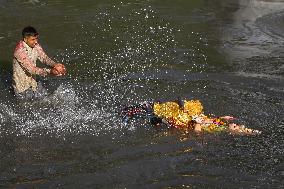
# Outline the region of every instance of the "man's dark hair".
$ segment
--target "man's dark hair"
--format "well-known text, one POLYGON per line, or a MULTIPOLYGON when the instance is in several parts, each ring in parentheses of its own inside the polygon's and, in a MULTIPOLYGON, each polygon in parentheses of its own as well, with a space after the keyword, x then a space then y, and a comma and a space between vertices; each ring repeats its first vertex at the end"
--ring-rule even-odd
POLYGON ((29 26, 25 27, 22 31, 22 34, 23 38, 31 36, 35 37, 38 36, 38 33, 35 28, 31 26, 29 26))

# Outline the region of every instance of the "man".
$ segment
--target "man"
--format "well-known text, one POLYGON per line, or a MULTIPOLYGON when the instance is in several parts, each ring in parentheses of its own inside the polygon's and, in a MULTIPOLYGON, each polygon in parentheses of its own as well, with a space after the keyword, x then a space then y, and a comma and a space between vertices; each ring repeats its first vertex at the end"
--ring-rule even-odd
POLYGON ((52 59, 47 56, 42 48, 38 43, 38 37, 39 35, 35 28, 28 26, 23 29, 22 34, 23 39, 17 43, 14 53, 13 66, 13 85, 14 91, 17 97, 24 98, 28 98, 37 97, 47 94, 42 85, 36 81, 36 75, 44 77, 50 74, 52 75, 59 76, 66 74, 64 65, 55 63, 52 59), (37 67, 36 64, 37 58, 43 63, 47 65, 53 69, 41 68, 37 67))

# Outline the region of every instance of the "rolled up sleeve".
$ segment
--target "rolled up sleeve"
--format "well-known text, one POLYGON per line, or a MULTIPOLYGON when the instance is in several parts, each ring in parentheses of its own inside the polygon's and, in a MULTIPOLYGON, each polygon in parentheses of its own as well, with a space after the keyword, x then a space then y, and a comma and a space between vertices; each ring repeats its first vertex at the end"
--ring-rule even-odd
POLYGON ((52 59, 47 56, 42 47, 41 47, 38 43, 36 47, 38 52, 39 58, 39 60, 43 63, 52 67, 54 67, 55 63, 56 64, 52 59))

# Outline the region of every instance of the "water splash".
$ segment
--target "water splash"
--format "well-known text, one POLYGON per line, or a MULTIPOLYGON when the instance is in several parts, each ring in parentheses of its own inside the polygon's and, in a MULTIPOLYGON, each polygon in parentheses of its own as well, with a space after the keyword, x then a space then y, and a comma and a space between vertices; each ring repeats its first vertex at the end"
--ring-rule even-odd
MULTIPOLYGON (((11 121, 15 125, 17 134, 31 136, 35 134, 47 134, 54 133, 59 136, 69 133, 90 133, 96 135, 115 129, 117 130, 126 128, 131 130, 135 127, 123 125, 118 115, 118 111, 123 104, 139 102, 151 98, 159 92, 160 81, 148 77, 149 71, 164 69, 164 70, 181 69, 187 72, 197 69, 201 70, 205 67, 200 61, 207 62, 206 57, 199 48, 200 43, 206 43, 205 39, 199 34, 191 33, 188 37, 195 40, 191 49, 184 48, 176 37, 181 30, 176 28, 163 18, 150 6, 142 7, 138 4, 136 8, 131 5, 121 3, 117 5, 102 7, 98 13, 83 15, 85 21, 80 24, 80 30, 73 33, 72 45, 55 58, 65 63, 70 71, 70 81, 57 81, 62 83, 54 93, 44 99, 19 104, 20 108, 11 121), (140 77, 133 79, 126 76, 139 73, 140 77)), ((164 95, 168 91, 174 92, 175 88, 169 85, 164 90, 164 95)))

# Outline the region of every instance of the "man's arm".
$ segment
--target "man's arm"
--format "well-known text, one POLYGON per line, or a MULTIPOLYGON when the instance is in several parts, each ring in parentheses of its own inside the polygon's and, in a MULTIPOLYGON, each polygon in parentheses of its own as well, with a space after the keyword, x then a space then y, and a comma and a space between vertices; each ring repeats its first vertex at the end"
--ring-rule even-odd
POLYGON ((46 76, 48 73, 48 71, 44 69, 36 67, 32 62, 28 56, 24 49, 19 49, 14 52, 14 56, 17 60, 26 70, 27 71, 31 74, 35 75, 46 76))
POLYGON ((50 58, 47 56, 42 47, 38 44, 37 43, 36 47, 39 54, 39 60, 43 63, 52 67, 54 67, 56 63, 50 58))

